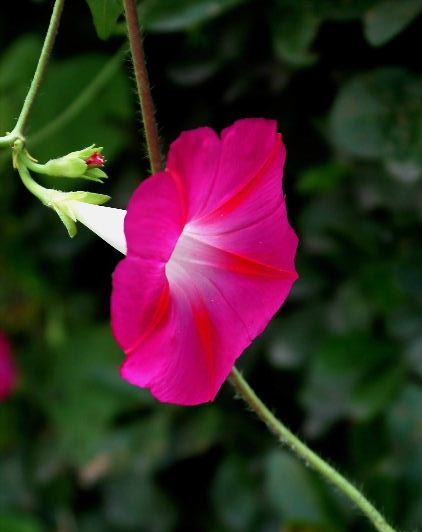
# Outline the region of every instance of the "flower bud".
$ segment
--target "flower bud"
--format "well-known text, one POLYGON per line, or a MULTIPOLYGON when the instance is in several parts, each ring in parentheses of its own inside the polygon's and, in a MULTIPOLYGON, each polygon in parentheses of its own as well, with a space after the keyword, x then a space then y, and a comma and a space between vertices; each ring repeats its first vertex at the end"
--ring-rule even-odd
POLYGON ((105 162, 104 156, 100 153, 103 148, 92 146, 73 152, 61 157, 49 160, 46 164, 39 164, 28 158, 26 162, 29 168, 34 171, 48 175, 57 177, 80 178, 98 182, 102 182, 107 176, 105 172, 98 167, 104 166, 105 162))

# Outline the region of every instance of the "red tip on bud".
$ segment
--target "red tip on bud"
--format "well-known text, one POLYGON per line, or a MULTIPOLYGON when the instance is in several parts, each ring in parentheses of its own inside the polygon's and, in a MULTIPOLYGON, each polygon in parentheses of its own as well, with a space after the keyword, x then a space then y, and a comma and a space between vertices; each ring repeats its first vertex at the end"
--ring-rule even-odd
POLYGON ((90 167, 100 167, 104 166, 106 161, 105 160, 104 156, 96 151, 95 151, 92 156, 87 159, 85 161, 89 168, 90 167))

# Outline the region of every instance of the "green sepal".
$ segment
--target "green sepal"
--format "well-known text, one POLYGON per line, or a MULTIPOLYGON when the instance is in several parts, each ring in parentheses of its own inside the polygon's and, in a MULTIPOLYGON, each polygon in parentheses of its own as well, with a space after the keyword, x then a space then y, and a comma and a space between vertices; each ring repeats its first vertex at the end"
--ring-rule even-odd
MULTIPOLYGON (((40 167, 42 166, 42 173, 52 176, 61 177, 78 178, 83 177, 88 168, 87 164, 84 160, 77 158, 70 157, 70 153, 69 155, 55 159, 50 160, 43 165, 39 165, 40 167)), ((41 168, 38 169, 41 171, 41 168)))
POLYGON ((111 197, 107 195, 97 193, 85 192, 72 192, 69 194, 82 194, 84 195, 81 199, 77 198, 72 198, 82 202, 97 205, 101 205, 107 202, 111 199, 111 197))
POLYGON ((103 148, 104 147, 95 147, 95 144, 92 145, 87 147, 73 152, 71 152, 66 156, 78 158, 85 160, 91 157, 95 152, 100 153, 102 152, 103 148))
POLYGON ((69 216, 63 213, 61 210, 54 208, 55 211, 65 226, 67 230, 70 237, 73 238, 77 233, 77 227, 75 221, 69 216))
POLYGON ((104 179, 108 178, 107 174, 99 168, 93 167, 95 168, 88 168, 87 170, 82 177, 89 180, 97 182, 102 183, 104 179))
POLYGON ((56 212, 65 226, 70 237, 73 238, 77 232, 76 222, 77 218, 72 208, 72 202, 77 201, 97 205, 102 205, 111 199, 110 196, 106 195, 82 191, 66 192, 49 189, 43 200, 45 204, 56 212))

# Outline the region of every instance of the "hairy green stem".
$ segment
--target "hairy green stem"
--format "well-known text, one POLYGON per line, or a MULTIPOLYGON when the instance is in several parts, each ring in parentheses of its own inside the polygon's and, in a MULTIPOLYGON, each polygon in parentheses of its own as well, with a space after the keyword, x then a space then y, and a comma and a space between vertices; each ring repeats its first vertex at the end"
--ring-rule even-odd
POLYGON ((371 504, 361 492, 331 466, 310 449, 301 441, 285 426, 272 413, 258 397, 236 368, 233 368, 230 377, 230 381, 242 398, 264 423, 266 424, 270 431, 276 435, 284 445, 288 446, 297 456, 312 467, 331 484, 333 485, 354 503, 371 522, 378 531, 383 532, 396 532, 386 521, 376 508, 371 504))
POLYGON ((64 0, 56 0, 45 39, 34 75, 16 124, 12 132, 9 136, 14 136, 14 138, 23 137, 23 131, 25 127, 33 105, 41 84, 42 79, 46 69, 52 51, 64 4, 64 0))
POLYGON ((134 0, 123 0, 124 7, 132 58, 138 93, 143 119, 145 136, 151 168, 152 173, 156 173, 162 170, 162 161, 159 144, 158 132, 154 114, 154 110, 144 52, 143 47, 141 34, 135 2, 134 0))

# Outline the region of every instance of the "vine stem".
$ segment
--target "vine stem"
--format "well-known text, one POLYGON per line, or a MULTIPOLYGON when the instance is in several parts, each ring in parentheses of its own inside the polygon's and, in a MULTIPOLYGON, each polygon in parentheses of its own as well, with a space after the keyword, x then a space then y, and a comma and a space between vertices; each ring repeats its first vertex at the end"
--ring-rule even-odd
POLYGON ((135 0, 125 0, 123 1, 133 64, 135 75, 137 88, 143 120, 145 136, 151 169, 152 173, 154 174, 162 170, 162 160, 160 151, 158 133, 154 115, 154 110, 145 58, 142 41, 141 31, 135 4, 135 0))
POLYGON ((237 369, 234 367, 230 375, 229 379, 231 383, 242 398, 257 415, 267 426, 269 430, 279 438, 282 443, 288 447, 301 459, 312 467, 331 484, 333 485, 354 503, 371 522, 378 531, 383 532, 396 532, 386 521, 376 508, 369 502, 363 494, 336 470, 309 448, 300 440, 279 420, 274 415, 258 397, 237 369))
POLYGON ((33 105, 37 95, 50 57, 59 25, 60 19, 63 9, 65 0, 56 0, 53 9, 49 25, 35 72, 29 89, 16 124, 11 134, 7 136, 17 138, 23 137, 23 131, 30 114, 33 105))

